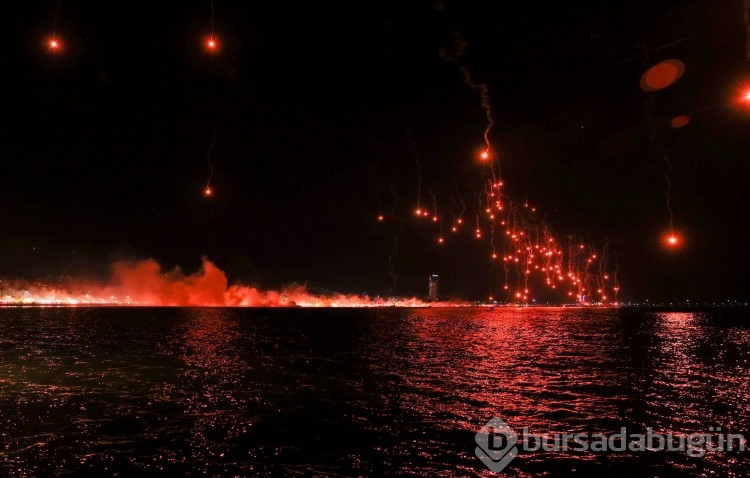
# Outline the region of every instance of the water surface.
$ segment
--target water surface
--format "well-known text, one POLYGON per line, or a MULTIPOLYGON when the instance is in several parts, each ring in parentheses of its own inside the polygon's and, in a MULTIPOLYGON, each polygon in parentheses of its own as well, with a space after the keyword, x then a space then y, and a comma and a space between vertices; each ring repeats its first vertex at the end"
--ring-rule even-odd
MULTIPOLYGON (((750 437, 750 335, 743 309, 685 313, 626 309, 528 308, 320 309, 132 308, 0 308, 0 453, 3 476, 209 475, 222 476, 345 475, 495 476, 474 455, 474 434, 492 417, 501 417, 513 427, 543 433, 644 431, 647 426, 664 433, 687 434, 718 427, 750 437)), ((744 476, 750 464, 750 452, 712 452, 696 459, 680 452, 572 452, 521 452, 504 474, 569 476, 639 474, 643 476, 744 476)))

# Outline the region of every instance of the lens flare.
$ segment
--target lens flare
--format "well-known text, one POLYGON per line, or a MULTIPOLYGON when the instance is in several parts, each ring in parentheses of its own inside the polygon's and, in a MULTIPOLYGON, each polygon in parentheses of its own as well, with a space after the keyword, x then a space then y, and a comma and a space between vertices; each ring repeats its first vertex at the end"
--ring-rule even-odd
POLYGON ((218 41, 215 37, 211 36, 207 38, 206 38, 204 43, 205 47, 208 52, 214 52, 218 50, 219 48, 219 43, 218 41))
POLYGON ((680 242, 680 239, 678 235, 674 233, 668 233, 665 237, 664 239, 664 243, 669 247, 673 248, 679 246, 680 242))
POLYGON ((684 72, 685 68, 683 62, 677 59, 669 59, 653 66, 644 72, 640 80, 640 87, 647 92, 654 92, 670 86, 680 79, 684 72))
POLYGON ((53 52, 59 52, 62 48, 62 44, 60 40, 56 37, 50 37, 46 43, 47 47, 48 47, 48 51, 53 52))

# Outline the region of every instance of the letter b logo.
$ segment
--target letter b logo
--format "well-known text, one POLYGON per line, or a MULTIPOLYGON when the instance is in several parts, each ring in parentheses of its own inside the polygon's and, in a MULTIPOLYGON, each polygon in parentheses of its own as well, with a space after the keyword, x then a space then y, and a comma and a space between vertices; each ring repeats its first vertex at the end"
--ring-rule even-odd
POLYGON ((502 419, 495 417, 485 424, 479 432, 475 435, 475 440, 478 446, 475 449, 475 454, 492 472, 500 472, 517 456, 518 452, 516 445, 518 441, 518 436, 502 419))

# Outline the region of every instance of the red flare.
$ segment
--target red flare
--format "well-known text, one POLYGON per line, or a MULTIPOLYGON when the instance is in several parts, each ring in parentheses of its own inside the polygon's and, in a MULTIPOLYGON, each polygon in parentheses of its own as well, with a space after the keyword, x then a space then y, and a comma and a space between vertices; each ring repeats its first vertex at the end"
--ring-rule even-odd
POLYGON ((211 36, 205 39, 205 46, 206 50, 210 52, 214 52, 218 50, 219 46, 219 42, 218 41, 215 37, 211 36))
POLYGON ((50 37, 46 43, 49 52, 57 52, 61 51, 62 47, 62 44, 60 40, 56 37, 50 37))

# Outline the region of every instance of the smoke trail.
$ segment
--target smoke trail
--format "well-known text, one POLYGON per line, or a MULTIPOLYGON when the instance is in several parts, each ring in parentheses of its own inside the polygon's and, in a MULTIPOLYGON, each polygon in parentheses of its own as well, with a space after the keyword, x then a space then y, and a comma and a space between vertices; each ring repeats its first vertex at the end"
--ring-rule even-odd
POLYGON ((672 187, 670 178, 672 171, 672 163, 663 142, 658 139, 656 130, 657 126, 653 118, 650 106, 654 100, 651 95, 644 104, 644 110, 649 128, 649 138, 652 144, 658 148, 665 166, 664 174, 665 188, 664 192, 666 203, 666 207, 669 218, 669 227, 668 231, 671 233, 673 229, 674 215, 672 207, 671 192, 672 187))
POLYGON ((388 274, 391 281, 391 285, 388 294, 393 295, 397 284, 398 276, 395 262, 398 256, 399 239, 404 229, 404 218, 396 217, 395 214, 398 202, 398 197, 395 183, 392 183, 391 187, 391 191, 394 197, 393 204, 391 211, 391 216, 399 220, 399 229, 394 236, 393 243, 393 247, 391 253, 388 258, 388 274))
POLYGON ((396 271, 396 267, 395 262, 398 256, 399 239, 404 229, 404 224, 401 220, 398 232, 394 236, 392 253, 389 257, 388 262, 388 268, 389 276, 391 279, 391 286, 389 290, 389 294, 393 295, 397 284, 398 276, 396 271))
POLYGON ((666 198, 666 206, 669 216, 669 226, 668 230, 672 233, 673 227, 674 216, 671 204, 671 187, 670 174, 672 169, 672 165, 666 152, 662 146, 663 158, 666 165, 666 169, 664 175, 666 186, 664 193, 666 198))
POLYGON ((214 131, 211 142, 207 150, 206 155, 206 159, 209 172, 205 188, 204 189, 204 194, 209 197, 212 194, 211 183, 214 173, 213 158, 217 140, 217 133, 218 132, 214 131))
POLYGON ((405 137, 411 146, 413 150, 416 169, 417 183, 417 207, 418 215, 421 208, 421 186, 422 182, 421 167, 419 149, 418 151, 417 145, 411 137, 410 134, 410 129, 408 125, 405 132, 405 137))
POLYGON ((438 210, 437 199, 435 194, 433 188, 428 189, 428 194, 431 196, 433 209, 433 220, 438 217, 438 210))
POLYGON ((62 0, 58 0, 56 7, 55 13, 53 19, 53 36, 56 36, 57 32, 57 25, 59 14, 61 7, 62 0))
POLYGON ((461 71, 463 74, 465 84, 473 89, 479 91, 481 106, 485 112, 487 123, 486 128, 483 135, 486 145, 485 153, 489 154, 491 147, 488 136, 490 131, 494 125, 490 104, 489 92, 486 83, 474 83, 471 72, 467 66, 461 66, 461 71))
POLYGON ((467 207, 465 202, 460 194, 460 191, 457 185, 458 196, 459 202, 460 200, 461 209, 459 213, 459 217, 458 221, 460 224, 463 220, 463 217, 465 213, 467 207))
POLYGON ((489 137, 490 131, 494 125, 490 103, 490 97, 488 88, 486 83, 477 83, 473 78, 471 70, 465 65, 461 64, 460 60, 468 48, 469 44, 460 32, 452 32, 454 52, 449 52, 444 49, 439 50, 439 56, 445 60, 458 66, 463 76, 465 84, 479 93, 481 108, 484 110, 487 122, 483 137, 485 141, 486 147, 484 154, 489 156, 491 148, 489 137))
POLYGON ((215 35, 215 25, 214 21, 215 13, 215 9, 214 0, 210 0, 210 16, 211 36, 212 39, 215 35))

